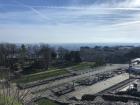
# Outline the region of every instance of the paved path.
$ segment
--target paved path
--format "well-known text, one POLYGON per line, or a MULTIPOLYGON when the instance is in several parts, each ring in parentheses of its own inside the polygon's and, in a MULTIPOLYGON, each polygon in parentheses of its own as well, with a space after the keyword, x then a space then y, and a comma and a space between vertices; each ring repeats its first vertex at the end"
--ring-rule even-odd
POLYGON ((119 75, 108 79, 104 81, 99 82, 91 86, 86 87, 80 90, 75 91, 69 94, 69 97, 76 97, 77 99, 81 99, 81 97, 85 94, 95 94, 108 88, 119 83, 128 79, 129 79, 129 75, 126 73, 119 75))

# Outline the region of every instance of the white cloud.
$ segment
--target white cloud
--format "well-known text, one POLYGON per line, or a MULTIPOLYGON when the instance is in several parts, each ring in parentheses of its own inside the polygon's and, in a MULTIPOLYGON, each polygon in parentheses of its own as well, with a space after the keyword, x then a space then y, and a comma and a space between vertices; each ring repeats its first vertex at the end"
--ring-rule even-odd
POLYGON ((127 8, 133 8, 140 7, 140 0, 128 0, 124 2, 119 4, 119 6, 127 8))
POLYGON ((69 42, 81 42, 85 43, 100 42, 139 42, 138 38, 140 38, 139 34, 140 32, 138 27, 140 27, 140 8, 136 8, 140 6, 140 0, 127 0, 127 1, 120 3, 119 4, 115 2, 114 5, 109 5, 105 4, 86 7, 45 7, 38 9, 35 8, 37 7, 33 7, 26 5, 23 4, 21 5, 29 9, 29 11, 19 11, 15 12, 12 11, 4 13, 0 13, 0 21, 2 22, 0 26, 0 41, 17 42, 35 43, 36 42, 56 43, 69 42), (9 26, 14 26, 13 28, 9 26), (6 23, 3 22, 4 20, 6 23))

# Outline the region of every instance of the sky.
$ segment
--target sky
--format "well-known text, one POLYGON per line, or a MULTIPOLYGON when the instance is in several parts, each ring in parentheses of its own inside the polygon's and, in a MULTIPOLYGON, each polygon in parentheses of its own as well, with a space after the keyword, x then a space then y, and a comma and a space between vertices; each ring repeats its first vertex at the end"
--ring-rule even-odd
POLYGON ((139 43, 140 41, 140 0, 0 0, 0 42, 21 43, 139 43))

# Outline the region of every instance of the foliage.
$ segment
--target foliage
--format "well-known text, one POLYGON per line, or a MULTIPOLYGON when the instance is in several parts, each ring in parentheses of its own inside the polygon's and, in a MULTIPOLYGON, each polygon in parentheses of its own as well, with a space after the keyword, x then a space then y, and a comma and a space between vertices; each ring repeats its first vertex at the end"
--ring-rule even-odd
POLYGON ((128 46, 117 46, 111 47, 107 46, 103 47, 99 46, 95 46, 94 48, 85 47, 81 47, 80 50, 80 56, 82 59, 82 61, 93 61, 98 63, 97 66, 99 63, 99 66, 102 61, 102 65, 104 63, 128 63, 129 61, 129 60, 140 57, 140 47, 128 46))
POLYGON ((81 62, 80 54, 79 51, 70 51, 70 52, 65 54, 65 60, 68 61, 74 62, 77 63, 81 62))
POLYGON ((57 69, 59 70, 55 70, 43 72, 29 75, 26 75, 22 77, 18 80, 16 81, 19 83, 26 83, 35 81, 49 78, 49 77, 53 77, 61 75, 68 73, 69 72, 64 69, 57 69))
POLYGON ((9 70, 10 69, 6 69, 0 73, 0 105, 24 105, 27 101, 27 99, 29 103, 30 102, 32 101, 28 99, 30 96, 31 100, 33 97, 30 93, 31 90, 30 89, 26 90, 19 90, 15 84, 11 83, 10 74, 11 74, 9 70))
POLYGON ((110 47, 106 46, 102 47, 100 46, 96 46, 93 48, 86 47, 82 47, 80 48, 84 48, 87 50, 74 51, 66 49, 61 47, 57 49, 53 48, 46 44, 40 44, 36 45, 28 44, 19 44, 19 45, 8 43, 1 43, 0 46, 0 66, 4 66, 9 67, 11 71, 15 73, 15 71, 22 71, 21 74, 29 74, 33 73, 40 72, 40 70, 48 70, 48 68, 52 66, 59 67, 67 67, 73 65, 78 64, 83 61, 91 61, 96 62, 94 66, 99 66, 104 64, 105 63, 128 63, 130 59, 137 58, 135 57, 140 57, 140 47, 130 47, 126 48, 121 46, 110 47), (85 58, 85 59, 82 58, 86 57, 85 58))
POLYGON ((48 99, 44 98, 39 100, 36 102, 38 105, 58 105, 58 104, 48 99))
POLYGON ((95 67, 95 62, 82 62, 76 65, 71 67, 72 69, 77 70, 82 70, 95 67))
POLYGON ((1 95, 0 96, 0 105, 23 105, 21 103, 11 97, 5 96, 5 97, 1 95))

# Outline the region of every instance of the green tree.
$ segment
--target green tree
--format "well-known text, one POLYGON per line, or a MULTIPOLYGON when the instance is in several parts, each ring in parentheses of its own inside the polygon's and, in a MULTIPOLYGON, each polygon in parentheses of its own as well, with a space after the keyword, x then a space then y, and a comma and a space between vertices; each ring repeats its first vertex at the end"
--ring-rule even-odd
POLYGON ((43 43, 40 47, 40 52, 39 50, 40 56, 42 59, 45 70, 46 68, 47 70, 51 61, 51 50, 49 46, 44 44, 43 43))

